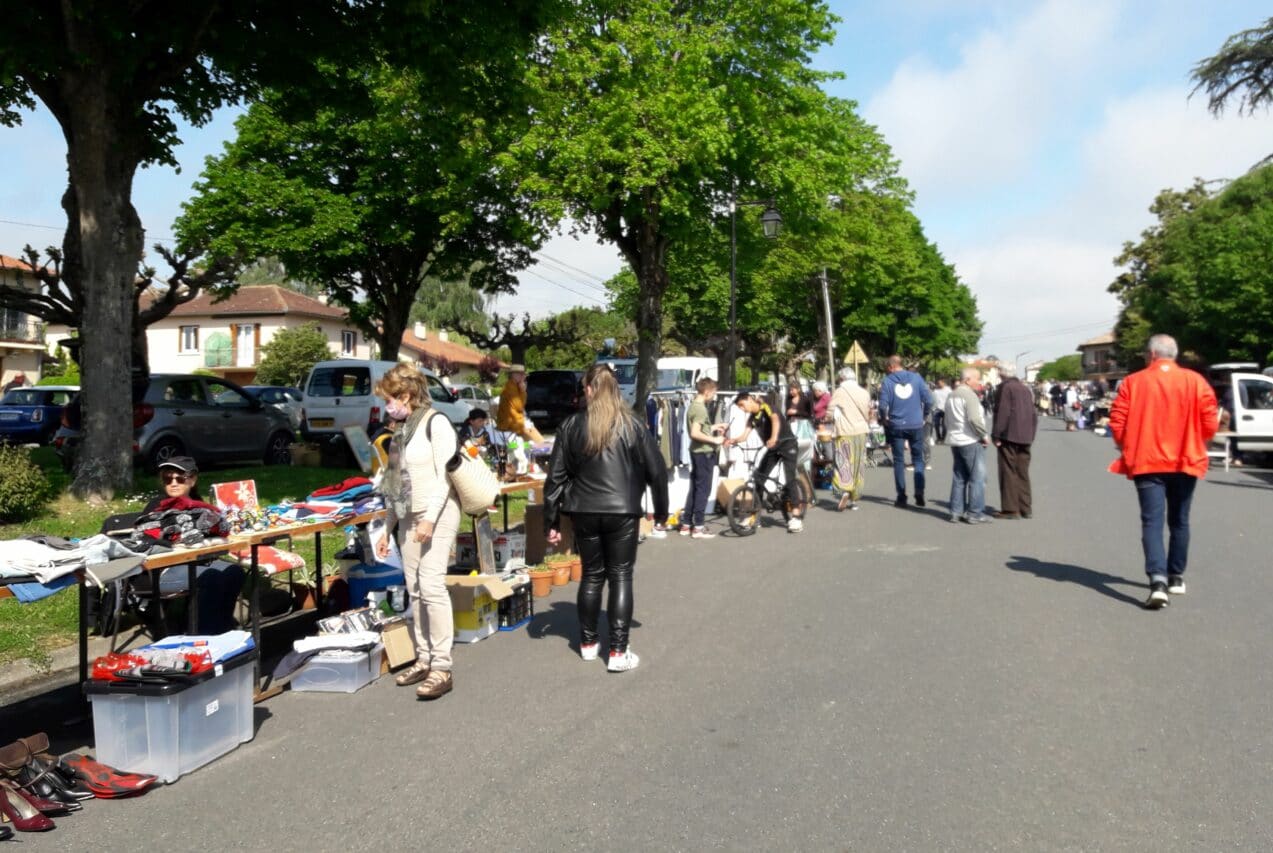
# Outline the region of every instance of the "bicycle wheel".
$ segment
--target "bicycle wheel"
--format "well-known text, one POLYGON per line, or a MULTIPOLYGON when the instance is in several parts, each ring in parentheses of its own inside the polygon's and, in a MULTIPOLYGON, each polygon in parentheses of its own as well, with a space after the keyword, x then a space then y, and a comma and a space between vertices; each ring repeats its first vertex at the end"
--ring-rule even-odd
POLYGON ((752 484, 746 483, 736 488, 731 495, 729 506, 729 518, 731 530, 738 536, 748 536, 753 534, 759 525, 760 514, 762 510, 761 501, 752 484))

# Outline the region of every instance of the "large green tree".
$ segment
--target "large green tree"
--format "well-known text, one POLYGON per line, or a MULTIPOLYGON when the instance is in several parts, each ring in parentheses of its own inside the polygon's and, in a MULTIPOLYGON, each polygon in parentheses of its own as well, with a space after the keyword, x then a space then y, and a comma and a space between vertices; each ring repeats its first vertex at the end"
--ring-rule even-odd
POLYGON ((1173 334, 1183 350, 1205 361, 1250 360, 1266 362, 1273 359, 1273 267, 1269 247, 1273 245, 1273 166, 1265 166, 1212 191, 1200 181, 1184 192, 1163 191, 1151 209, 1159 218, 1159 223, 1145 232, 1139 244, 1128 244, 1117 261, 1129 267, 1110 287, 1124 305, 1116 331, 1121 362, 1133 368, 1150 332, 1173 334))
POLYGON ((525 363, 528 369, 585 369, 593 363, 608 341, 614 340, 616 347, 627 348, 636 343, 637 337, 635 327, 622 313, 594 307, 574 307, 534 324, 541 329, 558 331, 560 335, 558 341, 528 347, 525 356, 525 363))
POLYGON ((828 76, 812 69, 812 53, 831 40, 833 18, 824 3, 805 0, 708 0, 691 4, 661 0, 584 0, 569 20, 549 30, 530 76, 536 99, 535 124, 515 151, 529 176, 524 185, 552 215, 565 214, 619 248, 640 283, 634 319, 640 333, 638 403, 655 384, 671 248, 710 224, 730 197, 783 196, 818 153, 804 146, 802 119, 824 107, 826 99, 817 84, 828 76))
POLYGON ((220 157, 211 158, 175 229, 183 244, 206 246, 210 255, 276 256, 298 277, 323 283, 334 300, 349 310, 351 321, 377 340, 383 358, 394 360, 427 275, 432 287, 462 280, 488 294, 514 289, 513 271, 527 265, 543 231, 493 160, 524 122, 525 112, 499 75, 475 76, 465 97, 436 97, 437 80, 429 74, 371 63, 349 68, 325 68, 323 84, 333 90, 360 93, 308 117, 290 120, 285 111, 289 93, 270 92, 237 121, 238 136, 220 157))
POLYGON ((259 384, 300 387, 315 364, 333 357, 326 334, 315 321, 298 327, 279 329, 267 344, 262 346, 263 355, 257 369, 255 382, 259 384))
POLYGON ((193 0, 183 3, 120 2, 116 0, 0 0, 0 121, 16 125, 25 111, 41 104, 59 121, 67 146, 68 185, 62 201, 68 220, 62 246, 62 276, 77 300, 83 344, 85 452, 78 454, 74 486, 79 493, 102 498, 132 484, 132 427, 128 408, 117 403, 129 398, 129 348, 120 344, 133 338, 135 273, 143 248, 143 227, 131 201, 136 169, 147 164, 173 165, 177 116, 197 126, 206 123, 218 107, 253 96, 265 85, 289 92, 295 101, 326 100, 328 93, 316 92, 314 68, 323 63, 353 64, 379 44, 391 48, 395 56, 463 73, 491 59, 491 41, 508 30, 537 31, 534 0, 473 0, 463 3, 392 3, 381 0, 232 0, 193 0))

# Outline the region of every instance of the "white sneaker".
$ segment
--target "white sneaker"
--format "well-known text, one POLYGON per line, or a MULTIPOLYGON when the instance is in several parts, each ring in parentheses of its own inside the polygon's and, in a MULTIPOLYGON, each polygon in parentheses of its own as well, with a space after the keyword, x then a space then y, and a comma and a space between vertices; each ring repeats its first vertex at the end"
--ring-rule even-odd
POLYGON ((599 643, 581 644, 580 649, 580 655, 582 660, 587 661, 594 661, 598 659, 599 653, 599 643))
POLYGON ((1187 587, 1183 576, 1179 575, 1170 575, 1167 586, 1167 592, 1172 595, 1182 595, 1186 594, 1187 587))
POLYGON ((704 527, 695 527, 690 537, 694 539, 707 540, 715 538, 715 534, 710 532, 704 527))
POLYGON ((690 525, 681 525, 678 531, 679 535, 684 536, 688 536, 692 534, 693 530, 690 525))
POLYGON ((788 521, 787 528, 789 533, 798 533, 803 531, 803 523, 801 519, 797 517, 793 517, 788 521))
POLYGON ((639 658, 629 646, 628 650, 621 654, 612 651, 609 657, 607 665, 608 671, 613 673, 630 671, 636 668, 639 664, 639 658))
POLYGON ((662 525, 655 525, 649 535, 648 538, 659 540, 666 539, 668 535, 666 527, 662 525))

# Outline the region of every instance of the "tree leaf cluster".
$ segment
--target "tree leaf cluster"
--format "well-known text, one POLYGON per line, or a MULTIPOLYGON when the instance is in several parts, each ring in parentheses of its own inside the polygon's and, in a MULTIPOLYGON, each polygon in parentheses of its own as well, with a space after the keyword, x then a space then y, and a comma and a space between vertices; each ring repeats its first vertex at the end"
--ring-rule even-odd
POLYGON ((316 322, 296 327, 279 329, 266 344, 261 345, 262 357, 257 367, 256 384, 301 387, 314 364, 334 358, 326 334, 316 322))

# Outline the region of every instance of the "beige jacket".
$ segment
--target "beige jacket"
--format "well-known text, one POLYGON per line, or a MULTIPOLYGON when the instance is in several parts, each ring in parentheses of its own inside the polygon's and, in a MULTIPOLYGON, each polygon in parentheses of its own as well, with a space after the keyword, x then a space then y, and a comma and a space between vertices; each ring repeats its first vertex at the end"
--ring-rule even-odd
POLYGON ((832 395, 830 406, 834 419, 837 437, 844 437, 869 434, 868 416, 871 404, 868 392, 857 383, 845 381, 839 384, 832 395))
POLYGON ((438 522, 452 490, 446 475, 446 465, 456 452, 457 446, 456 433, 445 415, 436 415, 431 412, 415 431, 410 441, 404 449, 402 462, 410 482, 411 498, 411 511, 426 520, 438 522), (432 422, 432 438, 429 429, 432 422))

